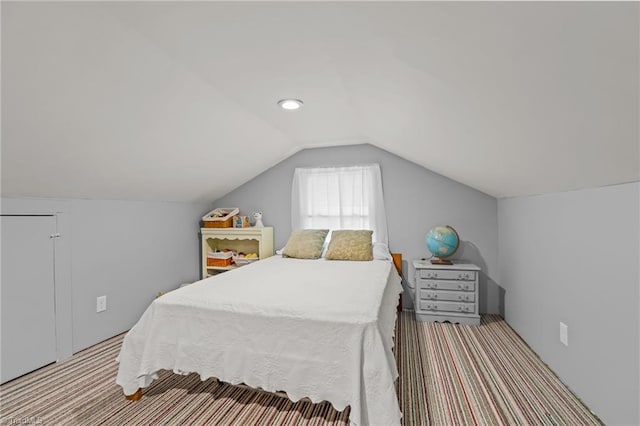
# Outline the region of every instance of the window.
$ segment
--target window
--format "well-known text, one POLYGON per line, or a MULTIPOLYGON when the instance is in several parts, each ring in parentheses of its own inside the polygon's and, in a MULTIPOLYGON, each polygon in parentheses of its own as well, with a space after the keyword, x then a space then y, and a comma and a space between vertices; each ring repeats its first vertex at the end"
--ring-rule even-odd
POLYGON ((386 217, 383 196, 381 174, 379 164, 370 165, 318 168, 295 168, 292 192, 292 229, 373 229, 373 241, 388 244, 386 217))

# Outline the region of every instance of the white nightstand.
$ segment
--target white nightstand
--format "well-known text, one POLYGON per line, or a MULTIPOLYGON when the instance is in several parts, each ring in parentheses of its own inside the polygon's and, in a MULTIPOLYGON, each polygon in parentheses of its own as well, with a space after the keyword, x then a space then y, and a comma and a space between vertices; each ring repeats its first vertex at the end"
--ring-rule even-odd
POLYGON ((474 264, 457 262, 452 265, 434 265, 428 260, 414 260, 413 265, 415 269, 415 314, 417 319, 421 321, 447 321, 473 325, 477 325, 481 322, 478 310, 478 288, 480 268, 474 264))

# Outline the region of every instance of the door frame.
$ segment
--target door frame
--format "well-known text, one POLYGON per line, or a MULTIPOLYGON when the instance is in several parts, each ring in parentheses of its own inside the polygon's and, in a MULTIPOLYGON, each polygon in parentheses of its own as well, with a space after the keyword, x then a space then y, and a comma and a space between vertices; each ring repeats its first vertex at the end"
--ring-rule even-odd
POLYGON ((70 202, 62 200, 52 200, 2 197, 0 208, 1 215, 38 216, 54 216, 56 225, 56 233, 60 237, 54 238, 54 292, 55 302, 56 356, 58 362, 73 355, 73 319, 71 261, 71 235, 70 202))

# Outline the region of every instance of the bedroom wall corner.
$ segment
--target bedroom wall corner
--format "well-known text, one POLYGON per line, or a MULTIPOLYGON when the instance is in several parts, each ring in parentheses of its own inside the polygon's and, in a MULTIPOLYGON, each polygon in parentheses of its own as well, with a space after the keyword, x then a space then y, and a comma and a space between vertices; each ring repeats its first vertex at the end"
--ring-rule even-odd
POLYGON ((405 292, 403 298, 404 308, 413 309, 411 290, 414 272, 411 260, 428 256, 424 240, 429 229, 436 225, 449 224, 459 232, 462 240, 461 248, 455 257, 468 260, 481 266, 483 270, 480 283, 480 310, 484 313, 500 313, 499 302, 501 291, 496 281, 498 248, 497 200, 493 197, 426 169, 419 165, 370 144, 305 149, 291 156, 214 202, 215 207, 239 207, 244 215, 258 210, 263 212, 265 224, 274 226, 276 248, 283 247, 291 231, 291 187, 294 169, 298 167, 330 166, 353 164, 379 163, 382 173, 390 246, 390 250, 403 254, 405 292))
POLYGON ((637 409, 640 398, 640 219, 640 182, 561 193, 503 199, 499 200, 500 271, 499 282, 505 289, 505 319, 573 392, 607 424, 618 425, 640 424, 640 414, 637 409), (559 322, 568 324, 568 346, 561 344, 559 337, 559 322))

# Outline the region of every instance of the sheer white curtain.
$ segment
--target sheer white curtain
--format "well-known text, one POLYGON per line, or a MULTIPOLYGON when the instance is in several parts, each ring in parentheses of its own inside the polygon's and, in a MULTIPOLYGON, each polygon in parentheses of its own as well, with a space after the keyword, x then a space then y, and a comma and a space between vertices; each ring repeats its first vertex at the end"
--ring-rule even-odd
POLYGON ((292 189, 292 229, 373 229, 373 241, 388 244, 388 236, 380 167, 378 164, 338 167, 308 168, 295 168, 292 189))

